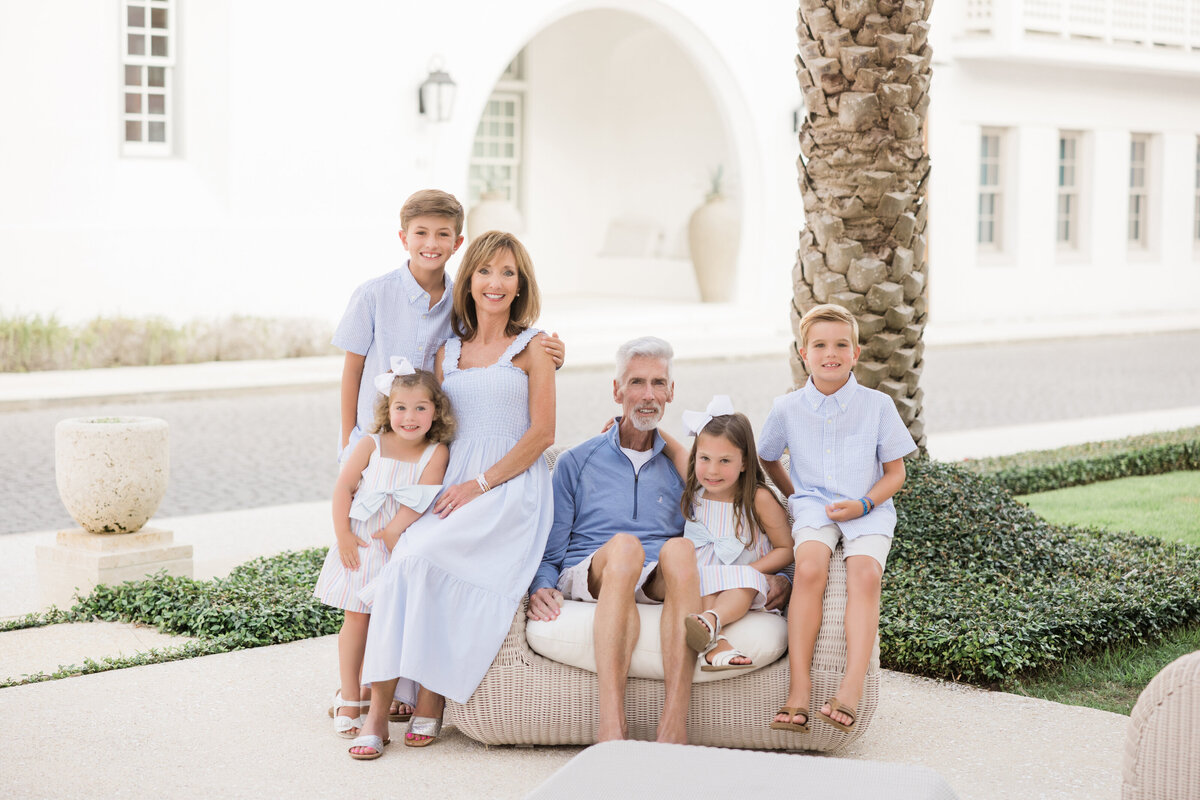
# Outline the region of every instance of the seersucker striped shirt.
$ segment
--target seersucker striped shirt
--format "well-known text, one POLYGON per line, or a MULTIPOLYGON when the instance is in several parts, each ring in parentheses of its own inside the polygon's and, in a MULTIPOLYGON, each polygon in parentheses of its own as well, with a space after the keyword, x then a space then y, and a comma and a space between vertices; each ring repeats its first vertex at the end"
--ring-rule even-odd
MULTIPOLYGON (((917 448, 890 397, 881 392, 860 386, 852 373, 844 386, 828 397, 815 388, 811 378, 803 388, 775 399, 758 441, 758 453, 764 461, 779 461, 786 447, 790 455, 790 477, 794 487, 788 504, 794 519, 793 529, 831 525, 823 507, 832 501, 862 498, 883 475, 882 464, 903 457, 917 448)), ((890 498, 865 516, 837 524, 847 539, 870 534, 893 535, 896 521, 895 506, 890 498)))
POLYGON ((350 449, 372 424, 377 393, 372 381, 376 376, 388 371, 391 356, 406 356, 414 366, 432 371, 437 350, 451 335, 450 319, 453 282, 448 274, 444 275, 445 290, 440 300, 430 309, 430 296, 413 277, 407 261, 403 267, 367 281, 355 290, 332 339, 332 344, 343 350, 366 356, 358 395, 357 422, 349 441, 350 449))

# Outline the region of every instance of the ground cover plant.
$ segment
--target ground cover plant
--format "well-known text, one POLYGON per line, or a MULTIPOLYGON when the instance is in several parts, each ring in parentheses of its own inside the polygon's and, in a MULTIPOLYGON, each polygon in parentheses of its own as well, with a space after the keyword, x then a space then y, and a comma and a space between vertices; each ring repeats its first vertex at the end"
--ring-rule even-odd
POLYGON ((1035 493, 1127 477, 1158 474, 1186 470, 1200 470, 1200 426, 1179 430, 1084 444, 1050 450, 1025 452, 1006 456, 965 460, 962 465, 978 474, 986 475, 996 480, 1016 495, 1035 493))
POLYGON ((314 548, 259 558, 238 566, 227 577, 204 580, 162 575, 118 585, 98 587, 69 610, 53 609, 0 623, 0 632, 63 622, 118 621, 153 625, 166 634, 196 637, 197 640, 128 657, 90 660, 81 665, 61 666, 56 672, 14 677, 0 676, 1 687, 106 670, 232 651, 336 633, 341 625, 342 611, 323 605, 311 593, 328 549, 314 548))
POLYGON ((1070 524, 1116 531, 1135 531, 1139 534, 1200 546, 1200 471, 1184 471, 1151 476, 1132 477, 1021 496, 1017 498, 1050 522, 1057 524, 1070 524))
MULTIPOLYGON (((1001 685, 1017 677, 1114 644, 1151 642, 1191 621, 1200 621, 1200 549, 1136 536, 1060 527, 1045 522, 995 483, 958 466, 920 460, 909 464, 909 481, 898 500, 899 526, 885 581, 880 628, 882 661, 887 668, 986 685, 1001 685)), ((202 581, 164 576, 95 590, 70 610, 34 615, 0 625, 0 630, 66 621, 117 620, 156 625, 162 632, 196 637, 197 641, 156 654, 83 666, 88 671, 284 642, 337 632, 341 615, 310 596, 326 551, 320 548, 257 559, 235 569, 227 578, 202 581)), ((0 686, 80 672, 80 667, 68 667, 53 675, 27 676, 0 686)))
POLYGON ((174 323, 162 318, 99 317, 77 325, 67 325, 53 316, 19 315, 0 317, 0 372, 16 372, 121 366, 136 366, 325 355, 339 352, 329 344, 330 330, 323 322, 305 319, 273 319, 242 316, 174 323))
POLYGON ((886 667, 936 677, 998 685, 1011 678, 1112 644, 1156 641, 1183 624, 1200 620, 1200 549, 1133 535, 1054 526, 1012 498, 998 483, 957 466, 922 460, 909 464, 909 479, 898 499, 898 529, 884 584, 880 626, 882 661, 886 667))

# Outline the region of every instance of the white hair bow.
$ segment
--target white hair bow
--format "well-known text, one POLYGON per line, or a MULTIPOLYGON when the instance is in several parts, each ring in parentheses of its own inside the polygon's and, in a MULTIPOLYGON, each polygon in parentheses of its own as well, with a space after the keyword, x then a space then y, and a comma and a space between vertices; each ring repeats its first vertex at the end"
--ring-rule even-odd
POLYGON ((374 379, 374 384, 378 392, 385 395, 389 395, 394 379, 398 376, 415 374, 415 370, 407 358, 402 356, 391 356, 390 361, 390 371, 379 375, 374 379))
POLYGON ((694 411, 684 411, 681 416, 686 435, 695 436, 699 434, 708 423, 716 416, 730 415, 736 412, 728 395, 715 395, 710 402, 704 412, 694 411))

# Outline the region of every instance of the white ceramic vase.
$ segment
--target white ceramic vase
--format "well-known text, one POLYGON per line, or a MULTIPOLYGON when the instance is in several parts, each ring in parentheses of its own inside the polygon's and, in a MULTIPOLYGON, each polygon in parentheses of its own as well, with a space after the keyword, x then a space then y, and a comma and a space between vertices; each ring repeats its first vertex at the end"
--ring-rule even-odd
POLYGON ((490 230, 495 230, 519 235, 524 232, 523 219, 518 209, 508 200, 503 192, 490 190, 482 193, 479 202, 473 206, 467 216, 467 234, 472 239, 490 230))
POLYGON ((90 533, 130 533, 141 529, 158 508, 167 488, 169 467, 168 426, 166 420, 150 417, 91 417, 61 420, 55 428, 55 466, 57 487, 63 503, 74 520, 90 533))
POLYGON ((688 227, 689 249, 703 302, 732 302, 737 255, 740 239, 740 215, 734 205, 719 193, 708 194, 706 202, 694 211, 689 220, 688 227))

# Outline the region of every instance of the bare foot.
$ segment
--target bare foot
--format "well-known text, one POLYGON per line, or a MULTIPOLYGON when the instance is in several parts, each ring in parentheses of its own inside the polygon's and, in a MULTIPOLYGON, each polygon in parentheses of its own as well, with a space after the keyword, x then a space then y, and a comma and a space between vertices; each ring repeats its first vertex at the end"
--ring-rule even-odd
POLYGON ((413 708, 408 704, 393 700, 389 708, 389 717, 411 715, 413 714, 413 708))

